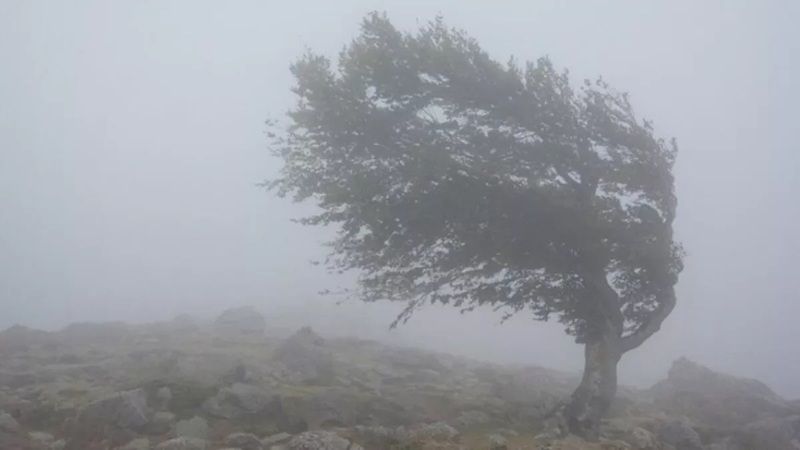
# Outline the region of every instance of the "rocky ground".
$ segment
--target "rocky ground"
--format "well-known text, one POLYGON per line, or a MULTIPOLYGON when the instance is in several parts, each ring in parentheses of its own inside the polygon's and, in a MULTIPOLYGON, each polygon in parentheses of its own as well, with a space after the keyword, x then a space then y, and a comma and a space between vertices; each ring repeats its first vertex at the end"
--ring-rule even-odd
POLYGON ((265 319, 250 307, 228 310, 212 323, 199 323, 187 317, 146 325, 115 323, 71 325, 55 333, 15 326, 0 333, 0 449, 149 450, 239 449, 244 450, 451 449, 643 449, 783 450, 800 449, 800 403, 785 401, 760 382, 719 374, 687 360, 676 360, 666 379, 646 391, 622 387, 598 442, 587 442, 575 437, 557 437, 548 427, 547 414, 569 395, 577 382, 576 376, 542 368, 500 366, 447 355, 353 339, 325 339, 306 327, 287 337, 267 337, 265 319))

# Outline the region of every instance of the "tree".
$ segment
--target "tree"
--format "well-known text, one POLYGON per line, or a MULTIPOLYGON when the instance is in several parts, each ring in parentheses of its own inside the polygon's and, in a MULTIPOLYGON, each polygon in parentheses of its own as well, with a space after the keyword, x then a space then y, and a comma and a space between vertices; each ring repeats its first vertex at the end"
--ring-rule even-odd
POLYGON ((321 213, 302 219, 303 224, 339 226, 327 263, 334 269, 359 271, 358 295, 365 301, 385 299, 409 302, 397 321, 404 321, 424 303, 443 303, 467 310, 486 304, 511 314, 527 311, 537 320, 557 318, 585 349, 585 369, 581 383, 562 412, 570 431, 592 435, 615 395, 617 364, 623 354, 639 346, 658 329, 675 305, 674 285, 682 268, 682 250, 673 240, 672 227, 676 206, 671 170, 676 154, 676 143, 655 138, 650 123, 636 119, 627 97, 600 80, 572 88, 566 72, 558 72, 546 57, 520 68, 513 59, 505 65, 492 60, 474 39, 435 20, 413 34, 398 31, 384 15, 373 13, 364 19, 360 35, 341 52, 336 68, 324 57, 309 52, 292 65, 298 103, 288 114, 290 125, 276 134, 273 149, 284 163, 280 176, 269 184, 281 195, 317 201, 321 213))

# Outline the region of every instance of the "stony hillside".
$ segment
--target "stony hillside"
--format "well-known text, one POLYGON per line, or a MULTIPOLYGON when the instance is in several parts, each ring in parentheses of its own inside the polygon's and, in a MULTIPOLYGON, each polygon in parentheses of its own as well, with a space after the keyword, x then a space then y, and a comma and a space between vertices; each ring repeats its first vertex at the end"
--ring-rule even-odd
POLYGON ((800 449, 800 405, 782 399, 761 383, 720 374, 686 360, 676 361, 665 380, 645 391, 621 387, 618 400, 598 442, 559 436, 548 425, 548 415, 577 385, 576 376, 538 367, 499 366, 447 355, 353 339, 325 339, 306 327, 284 337, 268 337, 266 320, 250 307, 228 310, 212 323, 199 323, 187 317, 146 325, 115 323, 71 325, 55 333, 15 326, 0 333, 0 449, 74 449, 177 450, 230 448, 243 450, 450 449, 647 449, 781 450, 800 449))

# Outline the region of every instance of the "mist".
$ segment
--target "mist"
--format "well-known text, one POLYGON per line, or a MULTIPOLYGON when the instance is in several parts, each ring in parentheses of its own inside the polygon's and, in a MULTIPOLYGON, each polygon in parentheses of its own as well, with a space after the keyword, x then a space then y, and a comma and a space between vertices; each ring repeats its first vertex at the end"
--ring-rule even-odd
POLYGON ((186 313, 208 318, 231 306, 255 305, 266 317, 299 326, 307 323, 325 335, 349 335, 429 348, 492 361, 537 365, 579 372, 583 364, 582 351, 557 323, 539 323, 523 313, 504 323, 491 309, 462 314, 453 308, 427 307, 398 329, 388 329, 402 304, 345 302, 318 292, 353 285, 355 276, 330 274, 310 262, 324 258, 332 230, 302 226, 292 221, 314 210, 312 205, 291 203, 258 186, 275 175, 281 164, 268 152, 264 121, 282 117, 294 104, 289 65, 309 48, 333 58, 358 32, 360 20, 371 10, 385 11, 399 28, 411 30, 441 14, 450 26, 466 29, 496 60, 533 60, 547 54, 576 81, 600 77, 630 94, 639 116, 652 120, 662 135, 677 137, 680 149, 674 173, 679 203, 675 229, 688 254, 677 288, 678 305, 659 332, 621 362, 620 383, 645 387, 664 377, 672 361, 683 355, 721 371, 762 380, 785 397, 800 397, 798 238, 800 162, 795 136, 800 89, 800 36, 795 27, 800 4, 780 1, 536 2, 421 1, 167 2, 53 2, 3 1, 0 10, 0 329, 17 323, 52 330, 77 321, 153 322, 186 313))

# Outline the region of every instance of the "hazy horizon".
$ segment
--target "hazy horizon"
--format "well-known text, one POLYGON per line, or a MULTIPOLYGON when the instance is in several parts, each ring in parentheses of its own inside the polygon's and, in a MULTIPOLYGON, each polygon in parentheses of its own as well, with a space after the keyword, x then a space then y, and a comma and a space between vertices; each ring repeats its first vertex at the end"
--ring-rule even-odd
POLYGON ((671 362, 683 355, 721 371, 762 380, 785 397, 800 398, 800 305, 795 263, 800 251, 796 222, 800 216, 800 155, 793 140, 800 97, 800 33, 794 28, 799 2, 708 1, 604 2, 515 1, 489 7, 485 1, 436 1, 154 2, 0 2, 0 230, 0 329, 17 323, 51 329, 76 321, 122 320, 136 322, 168 319, 183 312, 207 317, 230 307, 252 304, 270 316, 306 317, 309 324, 370 338, 384 339, 498 361, 527 363, 569 370, 582 368, 582 349, 555 323, 543 324, 521 315, 500 326, 500 315, 484 310, 461 316, 456 309, 427 308, 398 330, 387 329, 401 305, 349 303, 341 305, 317 292, 353 283, 352 276, 333 276, 308 261, 324 256, 327 230, 303 227, 291 221, 314 208, 279 199, 256 184, 273 175, 280 165, 268 152, 264 120, 281 117, 293 104, 289 65, 308 48, 332 57, 358 32, 361 19, 370 10, 385 11, 400 28, 409 31, 441 14, 448 25, 467 30, 496 60, 533 60, 546 54, 575 81, 601 76, 613 86, 628 92, 640 117, 652 120, 659 135, 678 139, 676 235, 688 252, 678 288, 678 305, 659 333, 622 360, 620 382, 646 386, 665 376, 671 362))

